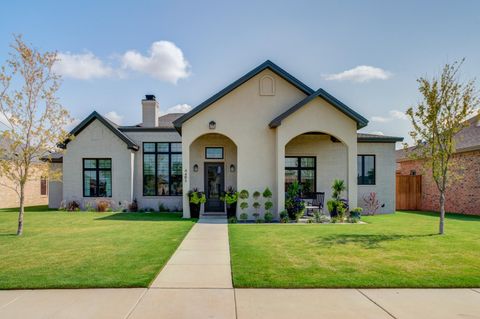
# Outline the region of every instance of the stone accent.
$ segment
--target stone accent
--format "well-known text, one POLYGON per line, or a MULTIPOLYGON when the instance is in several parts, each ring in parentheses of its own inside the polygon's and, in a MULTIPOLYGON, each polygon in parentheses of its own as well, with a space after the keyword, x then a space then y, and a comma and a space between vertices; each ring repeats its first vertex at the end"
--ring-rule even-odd
MULTIPOLYGON (((451 181, 446 193, 446 203, 445 208, 447 212, 450 212, 473 215, 480 215, 480 150, 475 151, 465 152, 455 154, 453 158, 458 168, 454 171, 456 176, 451 181)), ((403 175, 410 175, 414 170, 417 175, 422 175, 422 202, 421 204, 422 210, 433 211, 439 211, 439 193, 436 185, 428 168, 425 167, 423 160, 410 160, 398 162, 397 173, 403 175)))

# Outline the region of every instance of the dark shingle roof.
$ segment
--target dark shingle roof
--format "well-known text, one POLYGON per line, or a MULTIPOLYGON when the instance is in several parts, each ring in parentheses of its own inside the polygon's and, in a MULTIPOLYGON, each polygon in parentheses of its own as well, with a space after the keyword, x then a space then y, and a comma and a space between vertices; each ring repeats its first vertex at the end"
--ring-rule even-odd
POLYGON ((331 95, 323 89, 319 89, 314 92, 284 112, 274 119, 269 124, 270 128, 275 128, 281 125, 282 121, 286 118, 317 97, 319 97, 323 99, 335 107, 343 113, 352 119, 357 122, 357 128, 361 128, 366 126, 368 124, 368 120, 331 95))
MULTIPOLYGON (((118 137, 127 144, 128 149, 138 150, 139 146, 135 144, 135 142, 128 137, 128 136, 121 132, 118 125, 104 117, 95 111, 92 112, 92 113, 73 129, 70 133, 70 135, 76 136, 95 120, 99 120, 103 124, 118 137)), ((71 141, 68 139, 62 143, 61 147, 65 147, 71 141)))
POLYGON ((404 138, 402 137, 390 136, 374 134, 362 133, 357 133, 357 141, 360 142, 365 142, 376 143, 374 142, 381 143, 389 143, 402 142, 404 138))
MULTIPOLYGON (((462 129, 455 137, 455 142, 456 152, 464 152, 469 151, 476 150, 480 149, 480 114, 477 115, 467 120, 468 126, 462 129)), ((397 161, 408 160, 408 154, 412 152, 416 149, 416 146, 413 146, 406 149, 401 149, 396 151, 396 155, 397 161)))

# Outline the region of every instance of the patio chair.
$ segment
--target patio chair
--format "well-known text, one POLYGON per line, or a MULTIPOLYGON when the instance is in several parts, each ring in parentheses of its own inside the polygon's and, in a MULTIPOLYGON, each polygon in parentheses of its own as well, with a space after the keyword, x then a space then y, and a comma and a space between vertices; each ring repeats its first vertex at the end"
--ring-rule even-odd
POLYGON ((306 212, 308 216, 312 211, 311 215, 313 215, 313 210, 318 209, 320 212, 323 211, 325 194, 324 192, 317 192, 310 194, 312 195, 308 197, 310 202, 306 205, 306 212))

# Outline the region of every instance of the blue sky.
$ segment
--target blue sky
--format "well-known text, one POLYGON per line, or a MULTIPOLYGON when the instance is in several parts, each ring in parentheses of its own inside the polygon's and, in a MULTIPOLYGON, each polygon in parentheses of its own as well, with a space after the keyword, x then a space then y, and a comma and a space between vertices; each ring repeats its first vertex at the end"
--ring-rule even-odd
POLYGON ((139 123, 141 116, 140 100, 146 94, 155 94, 163 112, 195 106, 266 59, 270 59, 313 88, 323 88, 370 120, 370 125, 363 131, 406 136, 409 129, 408 121, 402 118, 401 112, 419 100, 416 80, 419 76, 438 74, 444 63, 466 58, 462 73, 464 78, 480 77, 480 1, 280 1, 29 1, 10 1, 2 4, 0 15, 0 63, 6 59, 13 33, 23 34, 26 40, 42 50, 58 50, 65 59, 60 71, 64 76, 64 82, 58 96, 76 119, 81 119, 95 109, 103 114, 116 111, 112 116, 125 125, 139 123))

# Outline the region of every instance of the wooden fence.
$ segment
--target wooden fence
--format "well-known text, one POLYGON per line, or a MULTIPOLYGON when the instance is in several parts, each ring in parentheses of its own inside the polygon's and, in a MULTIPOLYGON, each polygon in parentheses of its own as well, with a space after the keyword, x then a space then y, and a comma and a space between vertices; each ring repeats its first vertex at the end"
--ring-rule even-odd
POLYGON ((422 179, 422 175, 396 175, 396 210, 421 210, 422 179))

